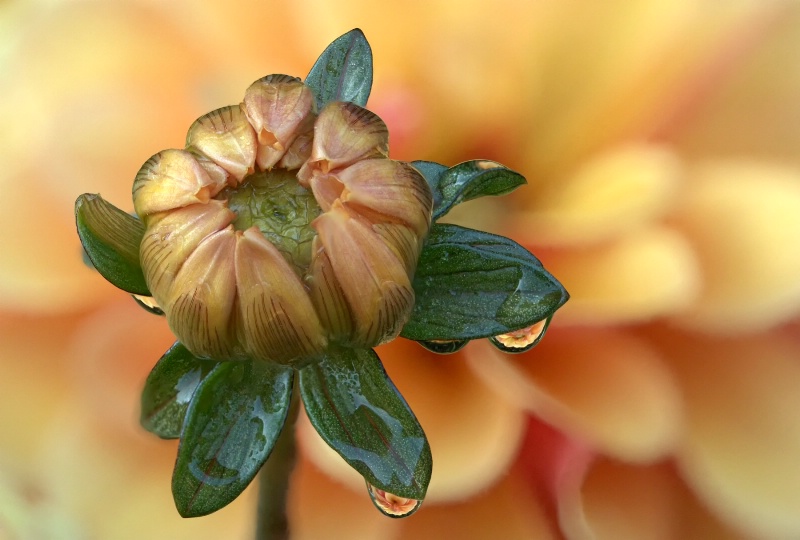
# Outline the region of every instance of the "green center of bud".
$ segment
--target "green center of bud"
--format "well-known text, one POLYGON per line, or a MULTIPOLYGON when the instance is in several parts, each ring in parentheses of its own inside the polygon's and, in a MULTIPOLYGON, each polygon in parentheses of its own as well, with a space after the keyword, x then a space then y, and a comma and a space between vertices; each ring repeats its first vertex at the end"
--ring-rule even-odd
POLYGON ((310 265, 312 241, 317 232, 309 225, 322 211, 311 192, 300 185, 297 180, 294 171, 276 168, 270 171, 260 172, 249 176, 237 187, 224 189, 214 198, 228 201, 229 207, 238 216, 233 223, 235 230, 245 230, 255 225, 302 275, 310 265))

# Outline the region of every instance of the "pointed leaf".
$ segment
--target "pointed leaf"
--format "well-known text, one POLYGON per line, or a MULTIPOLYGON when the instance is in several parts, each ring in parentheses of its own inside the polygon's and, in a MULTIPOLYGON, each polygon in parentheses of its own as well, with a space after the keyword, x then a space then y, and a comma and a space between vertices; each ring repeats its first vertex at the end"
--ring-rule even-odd
POLYGON ((300 390, 308 417, 324 440, 372 485, 395 495, 419 500, 423 499, 430 479, 432 463, 429 445, 421 427, 405 401, 386 374, 376 353, 370 349, 331 349, 321 362, 309 365, 300 371, 300 390))
POLYGON ((193 394, 200 383, 217 364, 216 362, 197 358, 180 342, 176 342, 160 359, 147 378, 141 399, 141 423, 144 428, 162 438, 170 439, 179 438, 186 412, 193 394))
POLYGON ((139 219, 122 211, 95 194, 83 194, 76 201, 75 212, 78 234, 86 253, 93 265, 103 277, 117 287, 133 294, 150 295, 139 261, 139 247, 146 228, 139 219))
POLYGON ((317 110, 321 110, 330 101, 349 101, 363 107, 367 102, 371 89, 373 73, 371 47, 360 29, 354 29, 338 38, 329 45, 317 60, 306 78, 305 83, 313 90, 316 100, 317 110))
POLYGON ((461 163, 448 169, 443 166, 432 162, 418 161, 410 163, 421 172, 428 182, 434 195, 434 204, 433 221, 437 220, 448 212, 456 205, 483 196, 497 196, 506 194, 526 183, 525 178, 520 174, 496 162, 485 160, 475 160, 461 163))
POLYGON ((453 340, 472 339, 493 336, 524 328, 551 316, 569 297, 565 289, 541 264, 532 254, 515 242, 504 237, 447 224, 434 224, 422 252, 413 283, 416 301, 411 317, 399 335, 414 340, 453 340))
POLYGON ((185 517, 193 517, 209 514, 232 502, 249 484, 268 457, 284 425, 291 400, 293 369, 281 365, 262 362, 225 362, 220 364, 204 379, 195 392, 186 415, 172 481, 173 496, 180 514, 185 517))

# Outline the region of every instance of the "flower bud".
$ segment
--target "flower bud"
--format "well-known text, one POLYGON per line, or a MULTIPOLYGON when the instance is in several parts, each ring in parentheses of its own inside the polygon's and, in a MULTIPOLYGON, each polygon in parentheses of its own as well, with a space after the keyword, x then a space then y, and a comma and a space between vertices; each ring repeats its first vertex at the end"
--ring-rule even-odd
POLYGON ((378 116, 352 103, 329 102, 317 116, 313 92, 298 79, 276 74, 259 80, 248 88, 242 105, 221 108, 198 119, 189 129, 186 150, 165 150, 147 161, 134 181, 134 207, 147 226, 140 248, 140 258, 149 289, 178 338, 196 356, 221 360, 251 359, 301 365, 321 355, 331 342, 354 347, 371 347, 397 337, 414 305, 413 274, 431 220, 432 194, 423 177, 409 165, 388 159, 388 131, 378 116))

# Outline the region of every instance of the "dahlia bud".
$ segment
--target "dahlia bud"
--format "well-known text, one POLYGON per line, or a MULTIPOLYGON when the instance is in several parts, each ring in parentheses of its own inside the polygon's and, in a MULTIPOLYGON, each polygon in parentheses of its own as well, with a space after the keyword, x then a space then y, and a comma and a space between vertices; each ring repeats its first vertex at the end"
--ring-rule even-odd
POLYGON ((225 360, 247 359, 302 364, 321 354, 330 342, 369 348, 397 337, 414 306, 413 273, 431 222, 432 195, 426 180, 410 165, 388 159, 388 131, 379 117, 353 103, 329 102, 317 116, 312 91, 298 79, 275 74, 256 81, 248 88, 242 105, 221 108, 198 119, 189 129, 186 150, 165 150, 147 161, 136 177, 133 189, 134 207, 147 228, 139 252, 146 283, 179 340, 196 356, 225 360))

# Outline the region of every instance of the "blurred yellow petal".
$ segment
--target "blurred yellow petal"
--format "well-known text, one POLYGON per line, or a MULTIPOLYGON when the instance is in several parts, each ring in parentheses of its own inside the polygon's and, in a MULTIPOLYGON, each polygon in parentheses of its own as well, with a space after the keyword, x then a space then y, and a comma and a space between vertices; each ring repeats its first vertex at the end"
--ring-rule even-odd
POLYGON ((271 169, 284 155, 289 147, 300 134, 306 131, 313 120, 314 97, 310 89, 297 78, 284 75, 270 75, 253 83, 246 91, 242 107, 256 134, 258 142, 258 150, 257 163, 261 170, 271 169))
POLYGON ((279 251, 255 228, 250 228, 241 235, 236 246, 235 263, 235 274, 241 320, 240 331, 245 335, 239 339, 248 348, 248 352, 255 358, 282 362, 320 353, 327 345, 318 316, 302 283, 294 270, 279 251))
POLYGON ((146 161, 137 174, 133 186, 133 198, 135 211, 142 219, 151 214, 167 211, 197 203, 206 203, 223 188, 226 184, 216 183, 191 153, 185 150, 170 149, 159 152, 146 161))
POLYGON ((665 147, 643 144, 629 144, 612 148, 583 163, 573 174, 556 183, 526 191, 531 202, 526 210, 511 217, 511 224, 518 233, 514 238, 530 245, 583 245, 611 239, 662 216, 673 202, 682 176, 681 166, 676 156, 665 147))
POLYGON ((658 337, 668 355, 686 402, 687 427, 676 454, 686 480, 704 501, 728 522, 735 524, 757 536, 773 538, 794 538, 800 536, 800 465, 800 418, 797 413, 800 408, 800 346, 797 341, 775 334, 743 339, 711 340, 671 331, 658 337))
MULTIPOLYGON (((389 375, 416 415, 428 438, 435 461, 434 470, 423 508, 429 503, 466 500, 494 483, 502 476, 517 453, 524 429, 524 416, 518 407, 496 397, 467 367, 461 354, 442 356, 427 351, 415 343, 400 339, 378 348, 377 351, 389 375)), ((364 501, 368 500, 363 478, 346 464, 338 455, 326 445, 302 414, 298 427, 298 435, 304 454, 325 472, 355 490, 363 491, 364 501)))
POLYGON ((196 120, 189 128, 186 140, 186 146, 190 149, 195 148, 211 159, 215 163, 223 168, 239 181, 254 171, 256 151, 256 135, 244 113, 237 104, 212 111, 196 120))
POLYGON ((696 251, 703 273, 703 288, 696 301, 675 316, 674 321, 683 326, 721 333, 736 333, 762 330, 786 321, 800 313, 800 251, 796 247, 800 232, 800 169, 747 162, 730 161, 707 164, 698 168, 688 185, 675 219, 678 227, 685 232, 696 251))
POLYGON ((360 218, 355 216, 337 201, 332 208, 315 219, 312 225, 319 235, 320 242, 329 258, 334 273, 348 303, 353 321, 353 342, 373 346, 396 337, 407 320, 414 301, 414 294, 405 266, 374 231, 360 218))
POLYGON ((699 270, 695 254, 682 236, 668 229, 659 227, 648 227, 633 231, 611 243, 581 249, 559 250, 543 254, 545 265, 560 281, 571 294, 570 301, 557 313, 560 323, 600 325, 641 322, 670 314, 683 309, 696 298, 699 287, 699 270))
POLYGON ((479 342, 467 350, 470 366, 490 384, 501 397, 529 410, 548 423, 603 452, 629 461, 650 461, 671 451, 677 439, 681 422, 680 401, 676 386, 658 354, 643 341, 621 332, 612 330, 564 330, 552 329, 538 345, 527 353, 509 355, 501 352, 485 341, 479 342))

